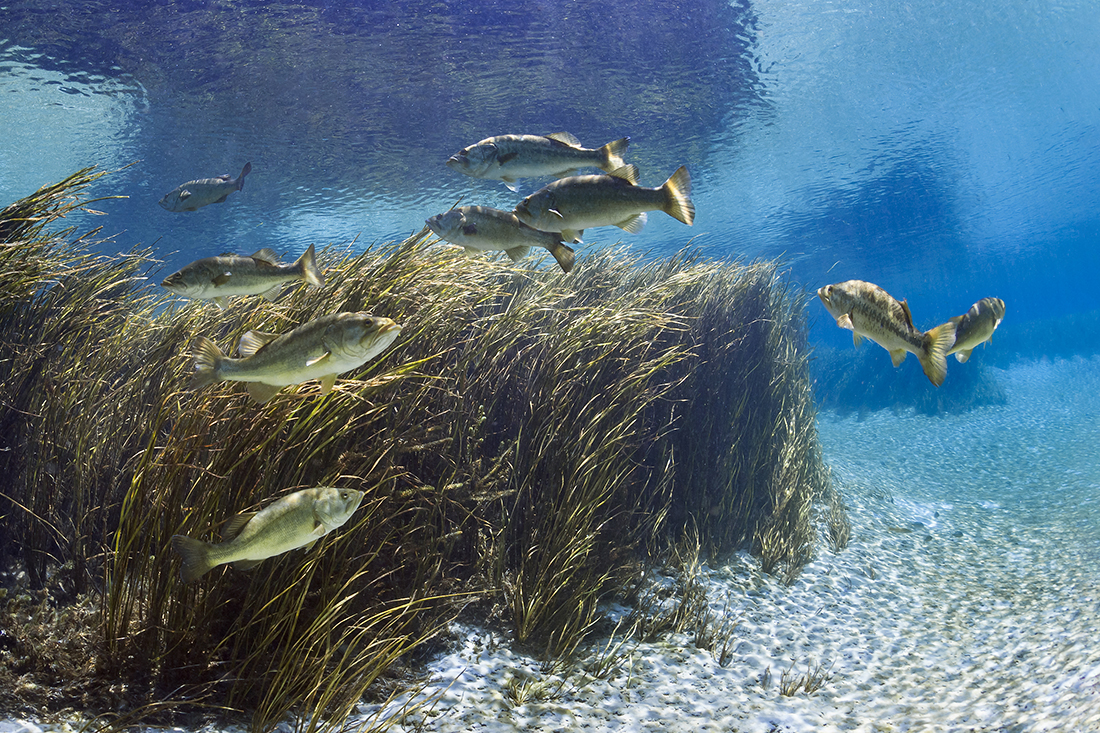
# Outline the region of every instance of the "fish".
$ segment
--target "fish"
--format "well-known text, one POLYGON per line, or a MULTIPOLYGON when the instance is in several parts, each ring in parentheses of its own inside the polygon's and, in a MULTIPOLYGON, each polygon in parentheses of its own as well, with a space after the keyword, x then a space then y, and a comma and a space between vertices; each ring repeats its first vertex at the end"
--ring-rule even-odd
POLYGON ((465 249, 467 253, 502 250, 515 262, 527 256, 532 247, 543 247, 550 251, 564 272, 570 272, 575 262, 574 249, 564 244, 559 233, 541 231, 525 225, 512 212, 479 206, 469 206, 455 208, 427 219, 425 223, 440 238, 465 249))
POLYGON ((991 339, 992 335, 1003 319, 1005 312, 1005 302, 998 298, 984 298, 973 304, 966 314, 949 319, 955 327, 955 337, 954 344, 947 353, 954 354, 959 363, 965 363, 970 357, 971 353, 975 347, 991 339))
POLYGON ((212 383, 224 381, 245 381, 250 397, 257 403, 264 404, 284 387, 314 379, 321 379, 322 395, 332 391, 337 375, 358 368, 381 353, 392 344, 403 329, 390 318, 372 316, 363 312, 341 312, 312 320, 282 335, 253 331, 245 332, 238 345, 239 358, 228 358, 211 340, 201 336, 196 340, 193 353, 195 370, 191 385, 192 389, 200 389, 212 383))
POLYGON ((163 196, 158 204, 169 212, 189 212, 210 204, 225 202, 230 193, 242 190, 245 176, 251 172, 251 163, 247 162, 244 166, 239 176, 235 179, 226 174, 217 177, 186 182, 163 196))
POLYGON ((660 210, 688 225, 693 224, 695 209, 690 199, 691 179, 685 166, 678 168, 661 187, 650 188, 637 185, 639 170, 630 163, 606 175, 586 175, 561 178, 527 197, 513 210, 521 222, 540 230, 560 233, 565 241, 580 242, 584 228, 613 225, 635 234, 641 231, 647 220, 647 211, 660 210))
POLYGON ((172 535, 171 544, 182 559, 181 576, 184 582, 192 582, 219 565, 231 563, 239 570, 247 570, 266 559, 302 547, 310 547, 320 538, 345 524, 359 506, 365 492, 351 489, 331 487, 317 487, 294 492, 273 502, 260 511, 239 514, 228 523, 225 534, 229 539, 220 543, 209 543, 184 535, 172 535))
POLYGON ((312 243, 303 255, 292 265, 279 264, 277 255, 270 248, 264 248, 247 257, 231 255, 202 258, 191 263, 164 279, 161 286, 177 294, 191 298, 212 300, 224 310, 229 296, 261 295, 271 301, 281 293, 284 283, 300 280, 317 287, 324 286, 324 278, 315 261, 315 249, 312 243))
POLYGON ((928 379, 938 388, 946 378, 946 355, 955 340, 955 325, 949 321, 924 333, 914 327, 910 310, 906 301, 899 302, 878 286, 861 280, 850 280, 821 287, 817 293, 827 310, 836 320, 838 326, 853 331, 853 341, 857 347, 864 336, 888 350, 895 368, 901 364, 909 352, 916 355, 928 379))
POLYGON ((569 174, 582 167, 597 167, 609 172, 624 166, 622 156, 629 143, 629 136, 610 142, 597 149, 584 149, 576 137, 566 131, 545 135, 502 135, 488 138, 463 149, 445 161, 447 166, 471 177, 500 180, 512 191, 518 190, 515 183, 518 178, 548 176, 558 177, 569 174))

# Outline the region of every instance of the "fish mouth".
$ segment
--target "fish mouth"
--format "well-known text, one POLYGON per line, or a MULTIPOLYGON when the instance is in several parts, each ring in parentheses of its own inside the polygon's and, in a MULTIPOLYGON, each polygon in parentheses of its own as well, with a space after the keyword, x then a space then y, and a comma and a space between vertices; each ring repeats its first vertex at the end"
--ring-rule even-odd
POLYGON ((465 166, 467 161, 465 157, 457 154, 452 156, 447 160, 445 164, 449 167, 453 168, 457 168, 465 166))

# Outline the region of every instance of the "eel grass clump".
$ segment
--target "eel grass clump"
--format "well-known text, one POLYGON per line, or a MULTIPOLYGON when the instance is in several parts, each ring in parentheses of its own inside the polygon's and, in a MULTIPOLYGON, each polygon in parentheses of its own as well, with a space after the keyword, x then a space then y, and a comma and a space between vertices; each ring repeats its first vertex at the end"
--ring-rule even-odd
POLYGON ((816 537, 810 507, 832 489, 818 449, 807 366, 803 297, 782 280, 774 263, 722 264, 688 252, 648 262, 622 248, 590 252, 571 275, 463 254, 428 238, 427 232, 359 253, 330 247, 320 254, 327 287, 291 289, 276 302, 238 298, 224 312, 208 302, 174 300, 147 278, 157 266, 148 250, 106 257, 104 240, 49 225, 88 205, 81 192, 104 174, 88 168, 0 212, 0 579, 28 613, 0 614, 0 708, 13 713, 112 710, 92 727, 115 728, 197 714, 251 717, 252 730, 267 731, 291 714, 298 730, 336 728, 363 697, 382 702, 451 618, 464 611, 511 632, 517 643, 550 659, 571 655, 597 621, 597 602, 619 591, 690 529, 708 557, 749 547, 769 572, 795 573, 810 558, 816 537), (280 333, 318 316, 351 309, 391 317, 405 328, 393 347, 322 395, 316 382, 286 389, 264 405, 253 404, 240 384, 224 383, 191 392, 191 343, 202 334, 229 352, 248 329, 280 333), (183 583, 169 537, 181 533, 216 542, 227 519, 293 491, 320 484, 360 489, 367 495, 351 521, 313 547, 270 558, 248 573, 221 566, 191 585, 183 583), (51 610, 66 609, 65 630, 81 617, 92 633, 68 634, 56 646, 93 663, 46 663, 51 610))

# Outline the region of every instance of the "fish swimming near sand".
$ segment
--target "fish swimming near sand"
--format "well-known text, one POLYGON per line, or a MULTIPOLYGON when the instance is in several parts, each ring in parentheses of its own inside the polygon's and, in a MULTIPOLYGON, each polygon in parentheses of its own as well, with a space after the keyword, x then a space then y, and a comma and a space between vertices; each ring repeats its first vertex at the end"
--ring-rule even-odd
POLYGON ((263 560, 298 548, 311 546, 320 538, 346 523, 359 506, 364 496, 362 491, 330 487, 318 487, 295 492, 277 500, 258 512, 239 514, 228 523, 225 534, 229 539, 220 543, 209 543, 183 535, 172 535, 172 546, 182 557, 181 577, 186 582, 194 581, 218 565, 233 563, 235 568, 245 571, 263 560))
POLYGON ((575 255, 573 249, 563 243, 560 234, 537 230, 524 224, 511 212, 478 206, 455 208, 427 219, 426 224, 439 238, 464 248, 468 252, 503 250, 515 262, 527 256, 532 247, 543 247, 550 251, 564 272, 569 272, 574 265, 575 255))
POLYGON ((188 181, 167 194, 158 202, 161 207, 172 212, 189 212, 210 204, 225 202, 230 193, 242 190, 245 176, 251 172, 251 165, 249 161, 244 166, 239 176, 235 178, 225 175, 212 178, 188 181))
POLYGON ((629 143, 628 137, 613 141, 597 149, 587 149, 570 133, 560 132, 544 136, 536 135, 503 135, 488 138, 461 150, 446 161, 446 166, 472 177, 500 180, 511 190, 516 191, 515 181, 520 178, 546 176, 558 177, 570 174, 582 167, 597 167, 609 172, 624 166, 622 155, 629 143))
POLYGON ((906 301, 899 302, 877 285, 858 279, 821 287, 817 293, 827 310, 836 320, 838 326, 853 331, 853 342, 858 346, 864 336, 888 350, 895 368, 903 362, 908 352, 916 355, 928 379, 938 388, 946 377, 946 355, 955 340, 955 325, 949 321, 924 333, 913 326, 912 317, 906 301))
POLYGON ((955 325, 955 337, 954 344, 947 353, 954 354, 959 363, 966 363, 975 347, 991 339, 994 332, 1002 321, 1005 314, 1005 302, 998 298, 983 298, 972 306, 966 314, 948 320, 955 325))
POLYGON ((316 265, 314 245, 311 245, 299 259, 291 265, 282 265, 273 251, 267 248, 262 249, 248 257, 231 255, 203 258, 191 263, 164 279, 161 286, 175 293, 191 298, 213 300, 220 308, 225 308, 228 296, 261 295, 270 301, 279 296, 286 282, 303 281, 314 286, 324 286, 323 275, 316 265))
POLYGON ((638 171, 636 166, 627 164, 608 175, 583 175, 559 179, 527 197, 515 208, 514 213, 523 223, 540 230, 560 233, 565 241, 579 242, 585 228, 613 225, 632 233, 640 233, 647 220, 647 211, 660 210, 689 225, 693 224, 695 209, 690 199, 691 179, 686 167, 680 166, 661 187, 650 188, 637 185, 638 171))
POLYGON ((332 391, 337 375, 358 368, 381 353, 392 344, 402 328, 389 318, 375 317, 363 312, 343 312, 314 319, 282 335, 248 330, 242 337, 237 349, 242 358, 229 358, 209 339, 199 336, 194 347, 195 371, 191 386, 194 390, 219 381, 246 381, 250 396, 257 403, 265 403, 284 387, 314 379, 321 379, 322 395, 332 391))

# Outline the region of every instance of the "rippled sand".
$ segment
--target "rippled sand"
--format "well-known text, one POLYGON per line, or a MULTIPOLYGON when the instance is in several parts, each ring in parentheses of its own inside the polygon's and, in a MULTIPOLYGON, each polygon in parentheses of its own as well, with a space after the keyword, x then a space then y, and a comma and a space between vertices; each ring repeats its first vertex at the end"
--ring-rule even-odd
POLYGON ((739 555, 720 567, 703 568, 713 610, 727 612, 737 623, 730 662, 724 667, 684 635, 634 647, 624 665, 606 681, 575 673, 560 681, 482 630, 463 629, 464 642, 434 664, 439 698, 428 712, 409 719, 431 731, 501 730, 659 731, 1100 731, 1100 360, 1023 365, 997 372, 1010 403, 948 418, 877 413, 862 419, 822 415, 819 428, 826 455, 849 507, 854 539, 839 555, 824 548, 790 588, 758 572, 756 560, 739 555), (817 692, 782 696, 779 681, 792 664, 795 675, 824 664, 829 678, 817 692), (549 698, 516 704, 504 692, 517 676, 548 684, 549 698))

